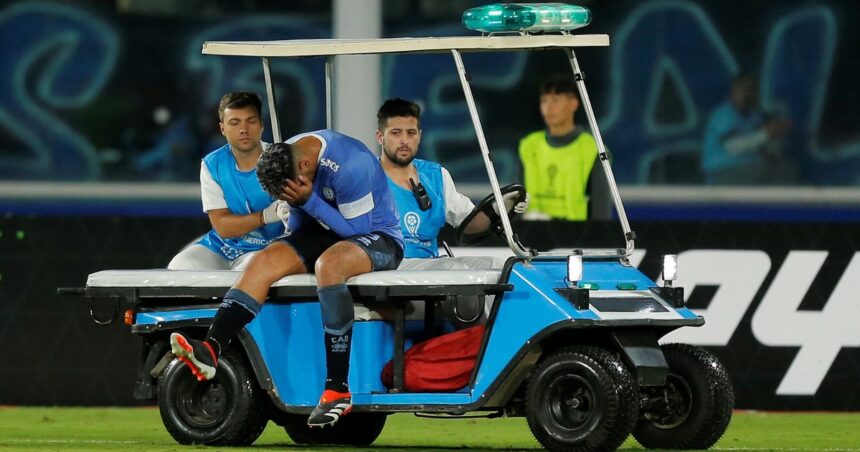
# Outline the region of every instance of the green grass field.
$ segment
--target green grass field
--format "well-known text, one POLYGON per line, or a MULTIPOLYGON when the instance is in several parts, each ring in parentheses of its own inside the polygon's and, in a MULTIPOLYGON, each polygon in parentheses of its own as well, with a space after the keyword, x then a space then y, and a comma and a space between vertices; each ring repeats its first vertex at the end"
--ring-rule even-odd
MULTIPOLYGON (((46 451, 61 450, 106 451, 111 450, 142 451, 218 450, 201 446, 181 446, 175 443, 162 426, 158 411, 154 408, 88 408, 0 407, 0 451, 46 451)), ((860 450, 860 414, 822 413, 773 413, 737 412, 726 434, 713 450, 860 450)), ((417 418, 409 414, 398 414, 390 417, 382 434, 369 450, 433 450, 459 449, 482 450, 507 449, 538 449, 539 445, 532 437, 524 419, 481 419, 441 420, 417 418)), ((252 448, 227 448, 231 451, 252 450, 306 450, 293 444, 282 429, 271 423, 252 448)), ((640 449, 639 445, 631 439, 624 444, 624 449, 640 449)))

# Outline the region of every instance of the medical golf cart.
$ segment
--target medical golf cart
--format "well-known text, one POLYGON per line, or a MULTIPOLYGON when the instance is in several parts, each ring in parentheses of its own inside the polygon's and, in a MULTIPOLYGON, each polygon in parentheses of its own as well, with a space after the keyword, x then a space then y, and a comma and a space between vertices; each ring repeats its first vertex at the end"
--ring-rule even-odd
POLYGON ((123 316, 144 345, 134 397, 157 401, 164 424, 177 443, 231 446, 252 445, 270 420, 282 426, 295 442, 307 445, 326 444, 369 446, 379 436, 390 413, 409 412, 432 417, 524 416, 535 438, 548 450, 615 450, 631 435, 646 448, 706 449, 720 439, 730 422, 734 399, 729 377, 715 356, 701 348, 684 344, 658 344, 659 339, 676 328, 703 325, 705 320, 686 307, 683 288, 672 286, 677 261, 666 255, 661 285, 650 279, 627 261, 634 251, 635 235, 629 225, 574 50, 579 47, 609 46, 608 35, 534 34, 522 33, 465 37, 301 40, 256 42, 204 42, 203 54, 262 58, 274 139, 281 141, 270 67, 271 58, 326 57, 326 109, 331 127, 332 71, 335 55, 448 52, 455 62, 492 190, 456 231, 464 244, 477 239, 463 232, 478 212, 488 213, 514 255, 504 262, 488 257, 483 265, 459 265, 456 257, 437 258, 406 270, 376 272, 351 278, 347 283, 357 304, 349 379, 354 409, 331 428, 311 429, 305 423, 322 390, 325 373, 322 324, 313 274, 288 275, 274 284, 260 314, 239 335, 221 357, 215 379, 201 383, 170 352, 169 335, 177 330, 193 337, 204 337, 223 296, 240 275, 233 271, 110 270, 90 274, 84 289, 59 289, 62 294, 81 294, 91 301, 106 299, 114 311, 108 318, 92 317, 102 324, 123 316), (606 250, 573 249, 563 253, 543 253, 524 246, 515 236, 508 216, 494 213, 494 199, 525 196, 522 186, 499 186, 461 53, 525 50, 562 49, 568 58, 610 188, 626 247, 606 250), (492 300, 477 360, 468 385, 449 392, 409 392, 404 389, 404 352, 420 333, 430 332, 439 322, 434 307, 445 300, 466 296, 492 300), (379 376, 384 364, 393 359, 393 385, 386 387, 379 376), (408 308, 416 299, 424 302, 423 312, 408 308))

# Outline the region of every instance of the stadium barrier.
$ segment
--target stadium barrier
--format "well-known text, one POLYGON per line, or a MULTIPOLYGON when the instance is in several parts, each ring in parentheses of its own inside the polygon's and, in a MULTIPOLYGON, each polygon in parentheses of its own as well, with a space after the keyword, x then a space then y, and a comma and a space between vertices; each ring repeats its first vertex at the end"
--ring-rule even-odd
MULTIPOLYGON (((679 284, 685 286, 690 306, 706 316, 707 326, 677 331, 666 339, 703 344, 719 356, 731 373, 739 408, 777 410, 860 410, 860 395, 856 383, 860 378, 860 315, 856 295, 860 289, 860 226, 856 223, 633 221, 638 236, 636 253, 630 260, 652 278, 659 277, 660 255, 679 253, 679 284)), ((91 321, 84 300, 56 296, 55 288, 82 286, 89 273, 105 269, 162 268, 176 251, 209 227, 205 217, 56 217, 5 215, 0 221, 0 342, 4 347, 4 366, 0 366, 0 405, 135 405, 132 394, 140 344, 124 325, 96 326, 91 321)), ((515 226, 523 242, 540 249, 620 246, 621 234, 617 223, 521 222, 515 226)), ((471 254, 506 253, 499 243, 488 243, 495 249, 468 250, 471 254)))

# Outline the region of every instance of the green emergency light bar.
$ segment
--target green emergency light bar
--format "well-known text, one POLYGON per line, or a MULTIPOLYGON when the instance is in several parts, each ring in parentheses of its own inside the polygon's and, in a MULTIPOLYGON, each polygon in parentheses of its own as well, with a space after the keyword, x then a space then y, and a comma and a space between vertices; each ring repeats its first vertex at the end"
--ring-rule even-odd
POLYGON ((462 22, 466 28, 485 33, 514 32, 527 33, 540 33, 565 32, 586 26, 591 22, 591 11, 584 7, 559 3, 498 3, 469 9, 463 13, 462 22))

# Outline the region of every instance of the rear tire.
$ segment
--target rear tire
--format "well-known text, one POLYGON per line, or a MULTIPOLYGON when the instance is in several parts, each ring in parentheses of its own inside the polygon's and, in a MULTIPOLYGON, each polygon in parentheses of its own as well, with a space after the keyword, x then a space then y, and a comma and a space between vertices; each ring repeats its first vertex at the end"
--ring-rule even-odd
POLYGON ((287 434, 296 444, 305 445, 333 444, 360 447, 369 446, 376 440, 383 430, 387 417, 387 413, 352 413, 339 419, 337 423, 330 427, 312 428, 307 425, 307 416, 295 415, 288 415, 284 420, 283 426, 287 434))
POLYGON ((159 378, 158 403, 162 420, 168 432, 178 443, 235 446, 246 446, 252 444, 262 433, 268 421, 268 407, 264 392, 260 389, 247 361, 241 353, 228 349, 219 360, 215 377, 211 380, 199 382, 185 364, 174 358, 159 378))
POLYGON ((640 388, 644 404, 639 421, 632 434, 640 444, 647 448, 674 449, 707 449, 717 442, 726 430, 731 418, 734 401, 732 385, 725 369, 714 355, 699 347, 686 344, 667 344, 662 347, 669 369, 666 386, 640 388))
POLYGON ((282 427, 293 442, 299 445, 312 445, 325 444, 328 439, 321 428, 311 429, 307 424, 307 416, 291 414, 285 414, 281 416, 282 427))

